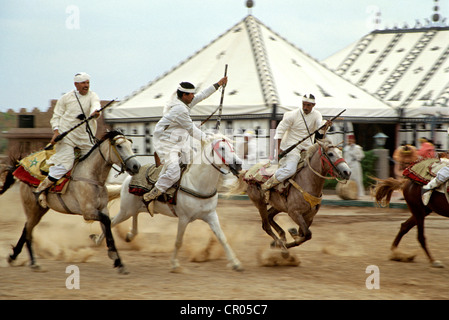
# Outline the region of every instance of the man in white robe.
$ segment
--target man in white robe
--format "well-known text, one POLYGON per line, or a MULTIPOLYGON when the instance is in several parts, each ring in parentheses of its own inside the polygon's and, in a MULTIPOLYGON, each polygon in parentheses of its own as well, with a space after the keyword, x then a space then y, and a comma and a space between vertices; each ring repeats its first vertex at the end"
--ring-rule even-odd
POLYGON ((343 155, 347 163, 351 170, 351 175, 350 180, 354 180, 357 184, 358 190, 358 197, 361 197, 365 195, 365 191, 363 183, 363 173, 361 163, 362 160, 365 156, 363 148, 355 143, 355 136, 351 134, 352 135, 348 135, 348 144, 344 147, 343 151, 343 155))
POLYGON ((190 116, 191 108, 217 91, 220 86, 226 85, 228 77, 225 77, 196 95, 194 85, 188 82, 181 82, 178 87, 176 94, 167 104, 164 109, 163 116, 156 125, 154 133, 154 147, 164 167, 153 189, 149 192, 143 195, 143 199, 148 203, 155 199, 162 194, 176 182, 180 179, 181 174, 180 163, 181 158, 186 155, 185 145, 190 136, 198 140, 205 139, 207 135, 196 126, 195 126, 190 116))
MULTIPOLYGON (((285 113, 282 120, 277 127, 274 139, 277 140, 277 146, 280 153, 309 135, 318 129, 323 125, 323 119, 321 113, 314 109, 315 104, 315 98, 311 93, 309 97, 304 96, 302 100, 302 107, 285 113)), ((296 172, 297 166, 301 158, 301 152, 307 150, 314 142, 315 135, 311 136, 282 158, 279 162, 279 167, 273 176, 264 183, 261 187, 262 191, 264 192, 291 177, 296 172)), ((318 132, 320 136, 323 136, 327 130, 332 124, 331 120, 326 120, 326 126, 318 132)))
POLYGON ((76 89, 64 94, 58 101, 54 109, 53 115, 50 121, 54 134, 50 143, 55 145, 55 153, 47 162, 50 166, 48 175, 40 184, 34 193, 39 194, 39 202, 42 207, 47 208, 45 191, 72 169, 75 159, 74 147, 78 147, 81 151, 81 155, 85 155, 93 146, 93 137, 95 136, 97 127, 96 119, 100 114, 99 110, 101 107, 98 95, 94 92, 90 91, 90 76, 86 73, 82 72, 76 74, 74 78, 74 84, 76 89), (55 140, 58 135, 71 129, 89 116, 94 116, 94 118, 76 129, 67 134, 64 138, 55 144, 55 140))

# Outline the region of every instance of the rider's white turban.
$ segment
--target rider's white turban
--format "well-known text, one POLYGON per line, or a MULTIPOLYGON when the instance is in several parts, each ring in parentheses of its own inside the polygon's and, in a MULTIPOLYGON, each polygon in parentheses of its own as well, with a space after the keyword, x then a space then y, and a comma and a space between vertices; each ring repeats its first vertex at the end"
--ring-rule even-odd
POLYGON ((307 102, 315 104, 316 103, 315 101, 315 97, 311 94, 310 93, 308 98, 307 95, 304 95, 302 99, 303 102, 307 102))
POLYGON ((90 75, 84 72, 79 72, 81 73, 77 73, 74 78, 74 82, 84 82, 90 80, 90 75))

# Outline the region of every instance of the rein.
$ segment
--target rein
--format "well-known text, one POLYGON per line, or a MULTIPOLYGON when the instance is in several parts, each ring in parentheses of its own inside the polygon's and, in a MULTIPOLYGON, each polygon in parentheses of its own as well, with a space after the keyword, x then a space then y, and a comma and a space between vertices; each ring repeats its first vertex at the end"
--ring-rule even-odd
MULTIPOLYGON (((122 135, 118 135, 113 138, 109 147, 109 151, 111 148, 114 153, 118 158, 120 162, 121 167, 120 170, 116 169, 113 165, 115 164, 110 161, 111 160, 106 159, 106 158, 101 151, 100 147, 99 151, 102 157, 106 163, 111 165, 112 167, 117 173, 116 177, 121 174, 125 172, 126 163, 131 159, 135 157, 136 157, 136 155, 132 155, 124 159, 122 157, 118 151, 116 145, 117 145, 119 140, 124 139, 130 141, 132 141, 131 140, 122 135)), ((110 150, 108 154, 111 154, 110 150)))
MULTIPOLYGON (((214 153, 215 152, 223 163, 224 164, 229 167, 229 166, 221 153, 219 152, 218 151, 219 146, 218 145, 218 140, 217 143, 215 143, 211 151, 211 153, 212 157, 214 153)), ((208 158, 204 152, 205 152, 205 148, 203 151, 205 158, 206 159, 207 159, 212 166, 222 174, 227 174, 231 172, 230 170, 227 172, 224 171, 213 162, 213 159, 212 161, 208 158)), ((222 138, 221 141, 226 142, 230 147, 232 151, 233 153, 234 151, 234 149, 233 148, 226 139, 222 138)))
POLYGON ((116 146, 121 139, 126 139, 124 140, 132 141, 124 136, 125 135, 120 134, 106 139, 100 140, 92 147, 90 151, 79 160, 79 162, 83 161, 92 154, 93 151, 98 148, 99 153, 105 162, 110 165, 114 170, 118 172, 117 176, 125 172, 126 162, 133 158, 137 155, 132 155, 124 159, 122 157, 118 151, 116 146), (113 162, 112 162, 105 156, 101 150, 100 145, 107 140, 111 141, 110 142, 109 151, 109 159, 111 152, 111 148, 118 158, 120 162, 121 166, 120 170, 116 169, 113 162))
POLYGON ((323 169, 326 163, 329 167, 328 172, 327 170, 326 174, 330 173, 331 177, 324 176, 315 170, 310 164, 310 159, 311 159, 313 155, 309 156, 311 157, 306 158, 306 162, 309 167, 314 174, 324 179, 332 180, 333 179, 340 181, 338 178, 338 173, 334 173, 338 170, 336 166, 341 163, 345 162, 344 158, 340 158, 335 161, 335 163, 332 162, 329 158, 327 154, 327 153, 322 151, 322 147, 320 146, 318 150, 320 157, 321 166, 323 169))

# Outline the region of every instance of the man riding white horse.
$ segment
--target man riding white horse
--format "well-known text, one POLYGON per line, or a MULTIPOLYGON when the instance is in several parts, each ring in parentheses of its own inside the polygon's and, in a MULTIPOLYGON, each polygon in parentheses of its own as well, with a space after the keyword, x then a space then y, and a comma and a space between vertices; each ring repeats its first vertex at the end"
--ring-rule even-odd
POLYGON ((191 136, 196 139, 200 140, 206 138, 206 134, 194 125, 190 115, 190 111, 196 104, 212 95, 221 86, 225 86, 227 82, 227 77, 224 77, 216 83, 195 95, 195 86, 188 82, 181 82, 178 87, 176 94, 167 104, 164 109, 163 116, 156 125, 154 133, 154 145, 162 164, 165 166, 154 187, 151 191, 143 195, 144 201, 148 204, 162 194, 175 183, 179 180, 181 175, 180 162, 182 157, 186 152, 183 148, 187 139, 191 136))
POLYGON ((74 83, 76 89, 64 94, 58 101, 54 109, 53 115, 50 121, 54 134, 50 143, 55 144, 56 137, 61 133, 69 130, 82 121, 90 116, 95 117, 69 133, 55 145, 55 154, 46 163, 53 164, 49 169, 49 174, 40 184, 34 192, 39 195, 39 203, 43 208, 47 208, 45 191, 72 169, 75 159, 75 155, 74 151, 75 147, 80 149, 81 156, 86 154, 92 147, 94 143, 93 141, 97 127, 96 120, 100 115, 99 111, 101 107, 99 98, 97 94, 89 90, 90 86, 90 76, 84 72, 75 74, 74 83))

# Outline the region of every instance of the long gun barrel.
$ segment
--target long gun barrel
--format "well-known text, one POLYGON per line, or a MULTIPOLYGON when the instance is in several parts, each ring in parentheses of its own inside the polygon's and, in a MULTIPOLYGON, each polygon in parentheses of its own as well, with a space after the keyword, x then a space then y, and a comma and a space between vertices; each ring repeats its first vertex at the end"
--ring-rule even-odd
MULTIPOLYGON (((300 144, 315 134, 326 126, 326 123, 319 128, 307 136, 280 153, 278 157, 278 160, 282 159, 284 156, 290 152, 300 144)), ((342 111, 337 115, 330 119, 332 121, 333 121, 339 117, 342 113, 346 111, 346 109, 345 109, 342 111)))
MULTIPOLYGON (((63 139, 66 135, 82 125, 87 122, 94 118, 92 115, 90 116, 79 123, 70 129, 60 134, 56 137, 54 141, 55 143, 63 139)), ((117 100, 115 99, 113 100, 112 100, 98 110, 100 112, 107 108, 108 107, 114 102, 117 100)), ((49 146, 45 147, 45 151, 46 150, 52 149, 53 145, 47 145, 49 146)))

